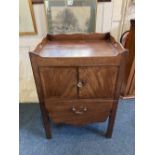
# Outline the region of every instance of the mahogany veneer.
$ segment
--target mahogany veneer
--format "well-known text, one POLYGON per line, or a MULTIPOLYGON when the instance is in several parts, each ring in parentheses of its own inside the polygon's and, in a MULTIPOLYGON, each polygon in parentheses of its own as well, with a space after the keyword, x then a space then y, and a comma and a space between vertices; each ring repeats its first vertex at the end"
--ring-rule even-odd
POLYGON ((120 94, 122 82, 124 77, 125 63, 128 52, 118 43, 114 39, 109 33, 105 34, 85 34, 63 35, 47 35, 37 47, 35 50, 29 53, 37 89, 45 130, 47 138, 51 138, 50 120, 49 117, 56 123, 64 123, 76 125, 82 125, 97 122, 101 122, 109 119, 108 127, 106 136, 110 138, 112 134, 118 102, 120 94))

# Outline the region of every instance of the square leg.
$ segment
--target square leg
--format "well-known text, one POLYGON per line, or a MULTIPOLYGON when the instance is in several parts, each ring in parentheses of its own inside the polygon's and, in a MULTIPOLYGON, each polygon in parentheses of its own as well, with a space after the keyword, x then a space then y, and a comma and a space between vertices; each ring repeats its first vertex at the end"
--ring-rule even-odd
POLYGON ((113 133, 113 131, 115 120, 116 115, 117 105, 119 103, 114 103, 114 104, 110 117, 109 115, 108 126, 107 130, 106 135, 107 138, 111 138, 113 133))
POLYGON ((44 107, 44 106, 40 104, 40 107, 42 115, 43 126, 44 126, 46 137, 47 139, 51 139, 52 138, 51 129, 50 120, 45 108, 44 107))
POLYGON ((42 117, 43 119, 43 124, 45 131, 46 137, 47 139, 51 139, 52 138, 51 131, 50 121, 49 116, 44 116, 42 117))
POLYGON ((112 136, 114 124, 114 117, 113 119, 110 115, 109 119, 108 126, 107 130, 106 135, 107 138, 111 138, 112 136))

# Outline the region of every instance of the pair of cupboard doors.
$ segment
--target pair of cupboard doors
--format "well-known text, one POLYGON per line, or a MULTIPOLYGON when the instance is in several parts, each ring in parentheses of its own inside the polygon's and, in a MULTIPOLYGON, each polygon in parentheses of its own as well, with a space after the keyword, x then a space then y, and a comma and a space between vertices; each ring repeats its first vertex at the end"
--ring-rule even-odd
POLYGON ((87 66, 89 67, 41 67, 40 70, 41 80, 43 87, 44 97, 47 98, 61 98, 74 99, 81 98, 79 99, 84 99, 88 98, 89 99, 96 98, 113 99, 114 95, 118 70, 119 69, 115 66, 105 67, 107 66, 97 66, 93 67, 87 66))

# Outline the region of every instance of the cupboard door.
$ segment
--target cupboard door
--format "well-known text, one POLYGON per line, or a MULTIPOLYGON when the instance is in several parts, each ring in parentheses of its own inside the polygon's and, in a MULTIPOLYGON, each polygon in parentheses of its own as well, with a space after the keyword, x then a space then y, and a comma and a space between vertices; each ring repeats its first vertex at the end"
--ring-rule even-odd
POLYGON ((67 98, 76 98, 77 96, 77 85, 76 87, 77 81, 77 72, 75 68, 67 67, 69 68, 61 67, 41 67, 40 70, 41 81, 43 89, 44 97, 47 98, 53 97, 58 98, 56 97, 67 98))
POLYGON ((102 67, 83 67, 79 68, 79 78, 78 82, 79 92, 79 97, 82 98, 113 98, 114 96, 116 80, 117 76, 117 72, 118 68, 115 66, 104 66, 102 67))

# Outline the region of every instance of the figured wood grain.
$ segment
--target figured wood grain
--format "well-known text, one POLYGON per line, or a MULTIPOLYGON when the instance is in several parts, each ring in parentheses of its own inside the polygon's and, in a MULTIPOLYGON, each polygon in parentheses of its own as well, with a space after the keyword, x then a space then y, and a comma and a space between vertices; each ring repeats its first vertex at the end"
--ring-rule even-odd
POLYGON ((81 34, 75 35, 61 35, 51 36, 47 35, 34 51, 30 52, 30 58, 31 60, 39 98, 41 110, 42 111, 45 130, 47 137, 50 137, 49 115, 53 121, 57 123, 66 123, 76 125, 81 125, 96 122, 105 121, 108 117, 109 119, 107 134, 107 137, 111 137, 113 129, 116 113, 118 101, 120 96, 120 92, 122 87, 122 83, 125 71, 125 64, 128 52, 118 43, 116 43, 113 37, 111 37, 109 33, 107 34, 95 34, 85 35, 81 34), (55 57, 51 52, 58 53, 55 57), (103 55, 97 55, 99 50, 103 55), (88 48, 91 51, 88 55, 88 48), (72 48, 69 52, 68 48, 72 48), (82 84, 78 84, 81 80, 82 84), (59 50, 54 50, 58 47, 59 50), (79 45, 84 45, 80 47, 78 47, 79 45), (49 49, 47 53, 46 48, 49 49))
POLYGON ((77 94, 77 86, 76 88, 77 80, 77 73, 75 68, 69 67, 70 68, 58 67, 60 68, 56 67, 52 68, 53 67, 40 67, 40 71, 42 86, 43 86, 44 96, 46 98, 53 97, 53 98, 57 97, 64 98, 76 98, 77 94))
POLYGON ((116 80, 117 76, 118 68, 115 66, 103 66, 101 67, 80 67, 79 70, 79 81, 82 81, 83 83, 83 87, 79 89, 79 97, 82 98, 112 98, 114 97, 115 87, 116 80))

